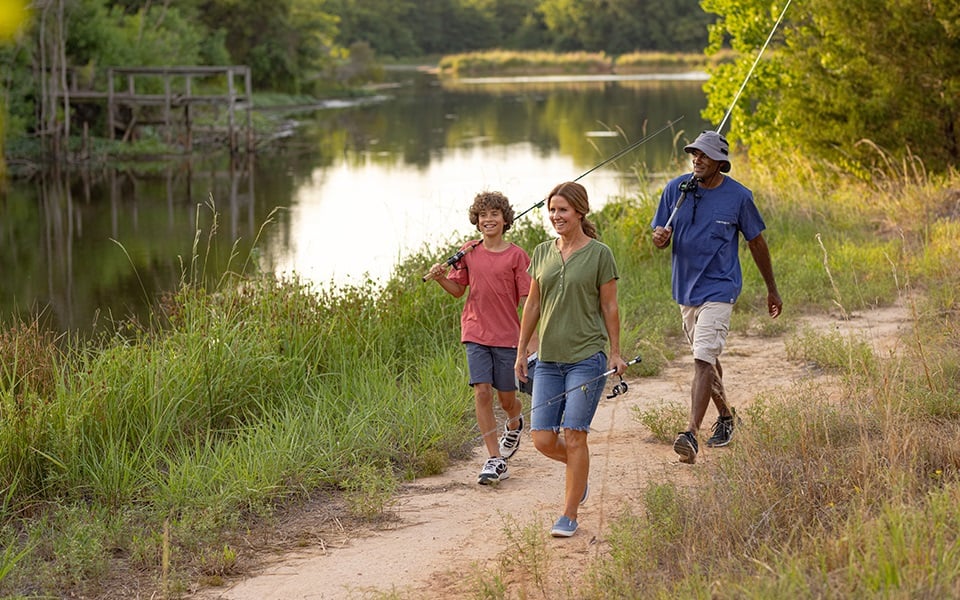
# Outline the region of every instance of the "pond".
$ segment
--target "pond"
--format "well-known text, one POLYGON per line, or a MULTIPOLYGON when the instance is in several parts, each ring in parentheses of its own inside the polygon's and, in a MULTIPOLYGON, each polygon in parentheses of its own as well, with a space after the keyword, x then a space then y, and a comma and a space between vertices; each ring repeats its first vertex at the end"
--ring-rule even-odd
MULTIPOLYGON (((466 211, 477 191, 499 190, 509 197, 517 213, 532 207, 558 182, 577 179, 589 189, 592 207, 638 192, 638 168, 653 186, 686 168, 681 145, 709 125, 702 120, 704 75, 492 78, 442 82, 426 71, 391 71, 391 82, 376 97, 356 102, 337 102, 293 116, 286 137, 238 160, 222 154, 179 158, 149 169, 133 167, 47 172, 27 180, 12 180, 0 212, 0 259, 7 280, 0 306, 3 320, 40 313, 46 326, 62 331, 84 331, 134 315, 142 316, 161 293, 177 289, 182 281, 213 281, 226 270, 250 272, 254 268, 322 286, 384 282, 402 258, 425 247, 456 250, 456 241, 471 231, 466 211), (643 140, 639 145, 606 164, 607 159, 643 140)), ((523 217, 545 221, 542 209, 523 217)))

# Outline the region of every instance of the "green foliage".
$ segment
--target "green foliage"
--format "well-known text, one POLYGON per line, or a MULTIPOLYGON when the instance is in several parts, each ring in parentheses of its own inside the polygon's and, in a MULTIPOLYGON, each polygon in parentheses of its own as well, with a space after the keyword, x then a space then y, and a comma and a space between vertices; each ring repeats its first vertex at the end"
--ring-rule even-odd
POLYGON ((70 23, 67 51, 72 65, 87 65, 93 67, 142 65, 147 66, 204 64, 207 59, 224 56, 221 50, 210 46, 206 30, 174 7, 153 6, 133 13, 127 13, 105 0, 85 0, 74 5, 69 15, 70 23))
POLYGON ((554 49, 565 51, 580 49, 620 54, 641 50, 680 51, 684 52, 699 51, 706 43, 706 28, 712 17, 701 10, 697 1, 679 0, 667 3, 636 0, 615 0, 604 2, 604 10, 597 10, 596 3, 574 2, 567 0, 542 0, 538 7, 551 38, 554 49))
POLYGON ((602 3, 579 3, 555 0, 432 0, 419 2, 379 0, 364 2, 345 0, 326 0, 325 9, 341 18, 337 41, 343 48, 357 42, 368 42, 380 56, 397 58, 441 54, 452 54, 484 49, 583 51, 618 54, 641 50, 699 52, 706 43, 706 25, 714 18, 699 8, 697 0, 680 0, 666 4, 647 0, 620 0, 602 3))
MULTIPOLYGON (((76 89, 105 91, 105 66, 217 65, 236 64, 249 66, 256 89, 293 94, 336 95, 383 78, 380 59, 405 59, 503 48, 515 50, 558 49, 604 56, 645 51, 699 53, 706 40, 705 27, 714 18, 700 10, 696 0, 681 0, 666 4, 644 0, 619 0, 599 6, 541 0, 432 0, 420 3, 409 0, 282 0, 270 3, 184 0, 145 4, 128 0, 83 0, 65 3, 64 22, 49 18, 38 21, 16 48, 1 47, 3 62, 21 66, 5 72, 3 84, 6 111, 3 133, 7 136, 23 136, 38 128, 35 121, 44 88, 35 76, 60 56, 59 35, 65 31, 64 49, 69 85, 76 89)), ((586 72, 610 72, 610 60, 604 59, 605 66, 587 65, 586 72)), ((78 120, 93 122, 98 116, 78 109, 78 120)), ((623 62, 623 70, 632 70, 636 62, 629 58, 623 62)), ((572 72, 568 64, 560 72, 572 72)), ((51 130, 49 122, 42 129, 51 130)))
POLYGON ((683 431, 686 426, 689 410, 686 405, 677 403, 667 403, 655 408, 645 409, 636 406, 632 407, 633 417, 651 432, 655 440, 665 443, 671 442, 675 439, 677 431, 683 431))
POLYGON ((411 27, 412 22, 418 18, 416 3, 411 0, 374 0, 363 2, 352 0, 327 0, 323 4, 323 9, 339 18, 335 41, 342 47, 348 47, 358 43, 367 43, 379 56, 396 58, 421 55, 423 51, 411 27))
POLYGON ((447 55, 438 62, 440 74, 455 77, 483 76, 492 74, 573 73, 577 74, 606 73, 613 71, 612 60, 602 53, 572 52, 566 53, 505 51, 486 51, 447 55))
POLYGON ((31 80, 21 75, 29 71, 31 62, 31 54, 25 40, 15 43, 0 43, 0 64, 10 65, 0 73, 0 130, 0 140, 24 134, 34 121, 33 104, 27 100, 32 91, 31 80))
POLYGON ((333 39, 337 33, 336 18, 325 10, 323 0, 284 0, 268 3, 239 3, 228 0, 214 0, 205 5, 201 15, 202 22, 212 31, 222 31, 232 62, 250 66, 256 87, 299 94, 305 88, 306 81, 325 72, 332 62, 333 39))
MULTIPOLYGON (((880 0, 865 3, 851 0, 818 0, 792 4, 777 36, 747 86, 730 123, 729 136, 750 147, 753 159, 776 160, 787 152, 817 157, 865 177, 872 166, 884 161, 877 148, 898 158, 915 155, 931 168, 940 172, 960 158, 960 53, 958 19, 955 2, 943 0, 922 3, 880 0)), ((741 56, 736 64, 718 67, 706 87, 710 101, 705 116, 719 123, 783 6, 758 1, 706 0, 703 7, 722 16, 711 32, 711 49, 718 49, 726 39, 741 56)))
POLYGON ((346 478, 342 484, 348 504, 352 513, 357 516, 368 519, 381 515, 385 508, 389 507, 394 500, 394 496, 396 489, 395 480, 389 477, 383 477, 384 472, 389 469, 389 465, 364 464, 357 466, 354 474, 346 478))
POLYGON ((868 373, 876 372, 876 366, 872 348, 863 340, 855 339, 846 339, 838 331, 828 335, 818 334, 808 329, 804 329, 796 336, 790 339, 786 344, 787 355, 792 358, 802 360, 821 369, 840 371, 862 371, 868 373))

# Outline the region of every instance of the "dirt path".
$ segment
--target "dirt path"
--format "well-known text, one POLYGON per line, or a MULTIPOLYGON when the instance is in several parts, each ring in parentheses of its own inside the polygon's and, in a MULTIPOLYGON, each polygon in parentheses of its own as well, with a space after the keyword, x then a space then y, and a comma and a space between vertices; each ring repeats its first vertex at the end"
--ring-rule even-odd
MULTIPOLYGON (((538 454, 525 434, 520 451, 510 460, 510 478, 496 487, 475 485, 476 474, 483 461, 479 449, 473 460, 454 465, 444 473, 405 485, 394 508, 396 519, 377 529, 346 531, 331 526, 321 540, 294 553, 284 552, 258 571, 220 588, 206 588, 193 597, 208 600, 323 600, 377 597, 436 599, 462 596, 476 589, 477 572, 496 568, 503 560, 505 547, 521 548, 524 531, 543 532, 551 572, 564 572, 568 581, 576 581, 591 558, 609 550, 604 538, 610 524, 624 507, 638 507, 648 481, 685 480, 697 469, 708 469, 724 449, 702 448, 696 466, 680 464, 669 443, 658 442, 634 417, 633 407, 648 409, 667 403, 689 404, 690 358, 683 356, 653 379, 627 378, 629 392, 614 399, 602 401, 591 432, 591 496, 579 515, 580 530, 570 539, 551 539, 546 532, 561 510, 563 466, 538 454)), ((762 392, 785 389, 802 380, 819 376, 785 357, 784 338, 768 338, 735 332, 731 335, 724 356, 725 381, 732 405, 743 409, 762 392)), ((901 305, 857 314, 844 322, 830 317, 804 318, 803 323, 819 330, 853 334, 873 345, 882 356, 896 350, 909 324, 909 311, 901 305)), ((705 429, 716 417, 712 406, 704 422, 705 429)))

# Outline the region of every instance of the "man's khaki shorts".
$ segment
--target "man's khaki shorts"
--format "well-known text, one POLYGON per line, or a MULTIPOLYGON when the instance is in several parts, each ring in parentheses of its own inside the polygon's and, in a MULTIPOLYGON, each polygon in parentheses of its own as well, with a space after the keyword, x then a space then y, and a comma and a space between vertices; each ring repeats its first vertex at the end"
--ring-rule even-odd
POLYGON ((723 349, 730 324, 733 307, 733 303, 717 302, 707 302, 699 306, 690 306, 680 305, 684 332, 691 347, 694 358, 711 364, 715 364, 723 349))

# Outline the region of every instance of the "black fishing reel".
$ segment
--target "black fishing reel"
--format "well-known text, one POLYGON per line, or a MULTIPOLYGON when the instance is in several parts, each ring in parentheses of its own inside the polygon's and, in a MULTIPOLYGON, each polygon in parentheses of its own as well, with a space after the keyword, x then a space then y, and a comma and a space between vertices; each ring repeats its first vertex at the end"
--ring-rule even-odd
POLYGON ((628 390, 628 385, 626 381, 624 381, 623 377, 619 376, 620 381, 612 387, 610 394, 606 396, 607 399, 611 399, 616 397, 627 392, 628 390))
POLYGON ((689 180, 681 182, 679 185, 679 190, 684 193, 690 192, 694 192, 698 187, 698 182, 695 177, 691 177, 689 180))

